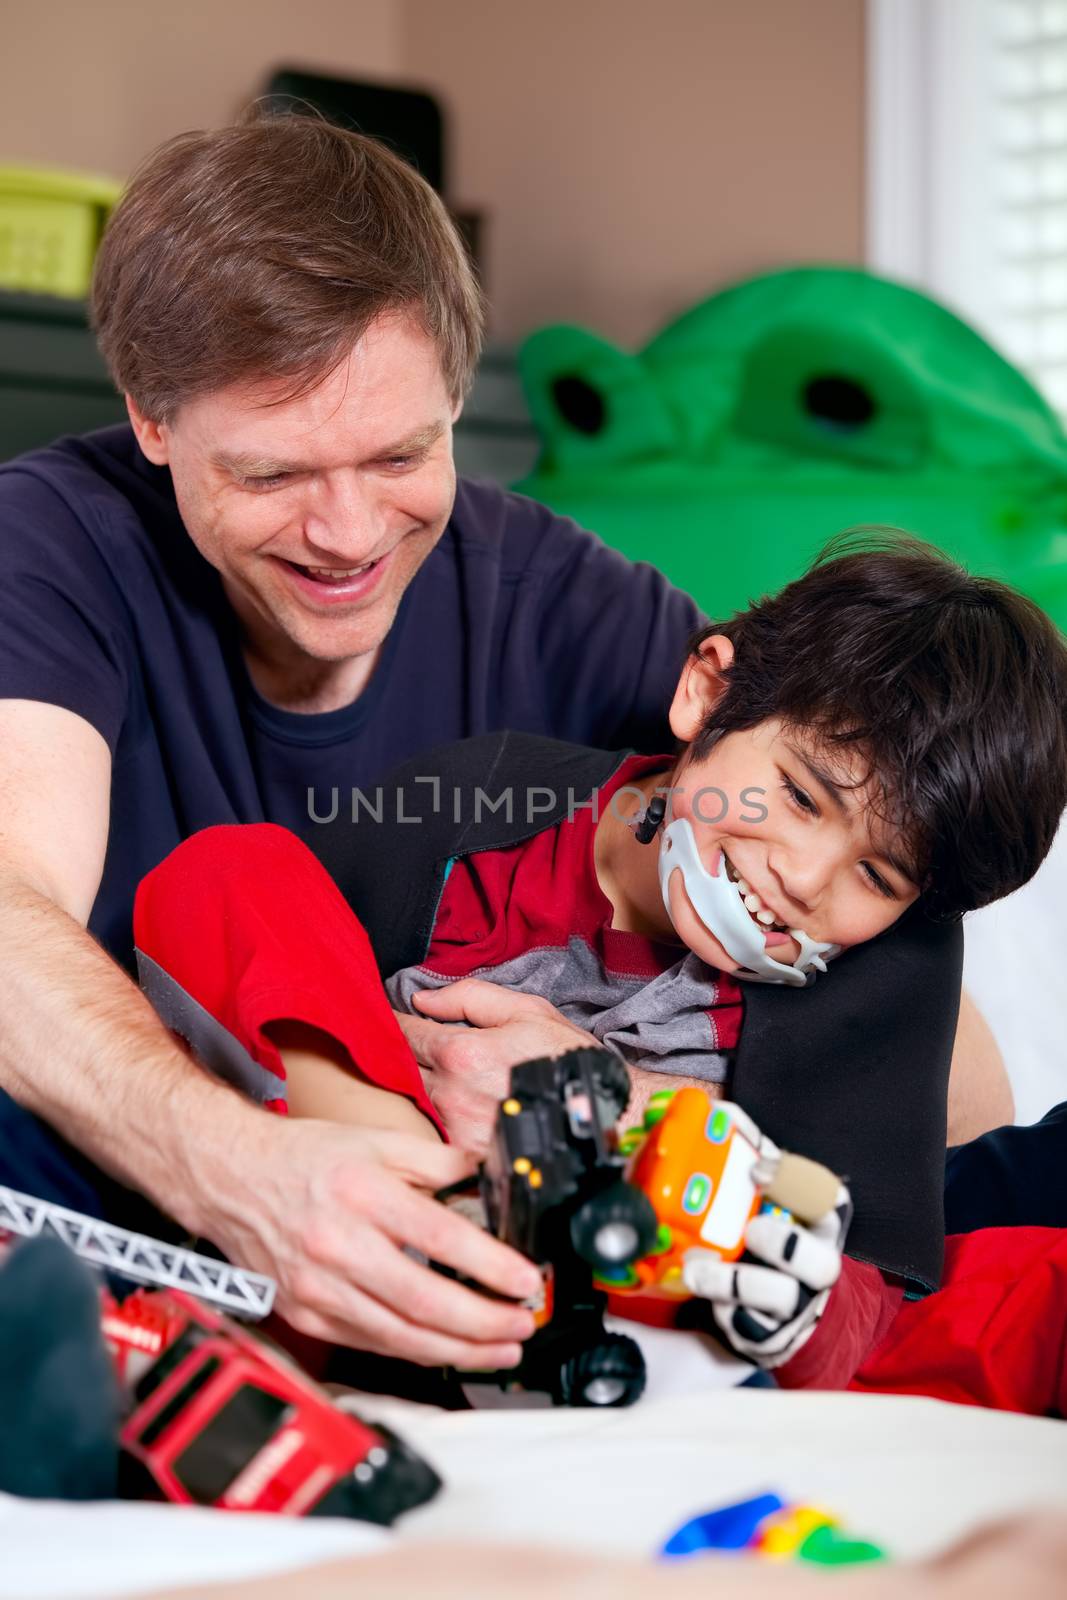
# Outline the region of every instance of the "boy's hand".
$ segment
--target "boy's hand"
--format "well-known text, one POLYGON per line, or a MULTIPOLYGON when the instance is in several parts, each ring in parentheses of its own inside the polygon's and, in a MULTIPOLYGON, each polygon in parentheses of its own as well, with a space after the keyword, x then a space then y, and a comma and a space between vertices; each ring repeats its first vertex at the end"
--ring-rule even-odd
POLYGON ((419 1063, 430 1098, 452 1141, 481 1156, 489 1147, 500 1101, 507 1096, 512 1066, 543 1056, 555 1057, 571 1049, 600 1044, 592 1035, 569 1021, 544 998, 515 992, 488 981, 471 978, 415 993, 414 1001, 422 1015, 394 1013, 419 1063))
MULTIPOLYGON (((745 1231, 746 1251, 738 1262, 719 1261, 711 1252, 696 1249, 687 1253, 683 1270, 684 1282, 692 1294, 710 1301, 714 1320, 734 1351, 764 1369, 786 1363, 813 1334, 840 1274, 843 1248, 852 1214, 852 1203, 848 1187, 840 1181, 833 1208, 812 1224, 767 1213, 752 1218, 745 1231)), ((762 1159, 776 1160, 780 1154, 773 1142, 753 1128, 762 1159)))

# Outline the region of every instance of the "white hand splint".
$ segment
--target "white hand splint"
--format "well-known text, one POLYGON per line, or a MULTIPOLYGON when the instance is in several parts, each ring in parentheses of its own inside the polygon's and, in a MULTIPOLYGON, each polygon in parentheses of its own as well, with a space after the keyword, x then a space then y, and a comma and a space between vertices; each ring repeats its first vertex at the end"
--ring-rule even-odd
MULTIPOLYGON (((822 1217, 806 1226, 793 1216, 764 1212, 751 1218, 745 1230, 746 1255, 739 1260, 724 1261, 705 1249, 688 1250, 683 1265, 683 1280, 691 1293, 710 1302, 714 1320, 733 1352, 766 1369, 787 1362, 813 1334, 841 1272, 843 1246, 852 1214, 852 1201, 846 1184, 839 1182, 832 1204, 822 1217)), ((745 1135, 759 1152, 758 1174, 761 1166, 771 1173, 781 1159, 778 1147, 745 1116, 745 1135)), ((731 1107, 738 1119, 744 1114, 731 1107)))
POLYGON ((672 874, 679 870, 688 897, 697 915, 739 967, 734 976, 746 981, 782 984, 801 987, 813 982, 816 972, 826 972, 826 963, 840 952, 841 946, 812 940, 802 929, 789 930, 799 946, 799 953, 793 965, 774 960, 766 951, 765 932, 747 911, 737 885, 729 879, 721 851, 715 873, 709 872, 701 861, 690 821, 684 817, 669 824, 660 842, 659 877, 665 907, 673 922, 669 891, 672 874))

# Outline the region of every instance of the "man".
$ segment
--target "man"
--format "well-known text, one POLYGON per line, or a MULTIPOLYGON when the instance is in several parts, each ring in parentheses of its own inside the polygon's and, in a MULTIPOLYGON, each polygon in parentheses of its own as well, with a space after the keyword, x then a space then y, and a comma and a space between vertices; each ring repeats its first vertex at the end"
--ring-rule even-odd
MULTIPOLYGON (((284 1127, 202 1073, 166 1033, 127 975, 135 884, 183 837, 212 822, 272 819, 300 829, 407 756, 449 738, 508 725, 606 744, 658 745, 667 736, 661 717, 696 608, 649 568, 637 568, 570 524, 490 487, 456 486, 450 434, 475 368, 482 335, 482 302, 461 244, 435 194, 383 147, 315 120, 291 118, 181 137, 149 158, 114 219, 98 260, 92 307, 101 346, 129 406, 131 424, 10 462, 0 473, 0 744, 3 1007, 0 1084, 91 1158, 189 1229, 280 1278, 281 1302, 304 1330, 427 1362, 487 1366, 514 1360, 531 1319, 418 1267, 400 1247, 411 1244, 504 1292, 524 1294, 530 1267, 420 1193, 453 1181, 466 1166, 461 1153, 384 1136, 368 1141, 324 1124, 284 1127), (643 645, 616 648, 622 619, 643 645)), ((89 1210, 124 1211, 126 1202, 7 1101, 4 1177, 89 1210)))
MULTIPOLYGON (((507 726, 609 747, 668 748, 662 716, 696 609, 650 568, 633 566, 570 523, 490 487, 455 484, 450 438, 481 347, 482 303, 461 246, 438 199, 410 169, 377 144, 313 119, 289 118, 182 136, 148 157, 112 221, 98 258, 92 305, 100 345, 129 409, 130 425, 33 453, 0 469, 0 961, 6 981, 0 1031, 2 1169, 17 1187, 36 1184, 88 1211, 124 1207, 98 1169, 122 1179, 189 1230, 280 1280, 279 1304, 301 1330, 430 1364, 488 1367, 514 1362, 530 1318, 418 1267, 402 1247, 410 1245, 509 1295, 528 1292, 529 1267, 426 1197, 463 1171, 462 1155, 400 1137, 269 1118, 200 1070, 169 1036, 127 975, 134 886, 182 838, 213 822, 273 820, 300 829, 403 759, 445 740, 507 726), (27 1113, 37 1113, 83 1154, 59 1147, 27 1113)), ((455 1033, 423 1019, 411 1036, 421 1060, 445 1076, 464 1067, 455 1033)), ((537 1053, 537 1026, 520 1010, 490 1034, 497 1061, 537 1053)))

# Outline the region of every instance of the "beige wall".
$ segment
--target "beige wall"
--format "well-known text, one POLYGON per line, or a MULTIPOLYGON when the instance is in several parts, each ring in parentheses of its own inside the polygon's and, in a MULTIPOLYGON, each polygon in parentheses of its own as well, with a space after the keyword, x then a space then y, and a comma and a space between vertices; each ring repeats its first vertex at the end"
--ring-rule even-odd
POLYGON ((174 133, 230 120, 279 64, 296 65, 340 74, 393 76, 400 70, 400 16, 394 0, 137 0, 0 0, 0 161, 49 162, 124 176, 149 149, 174 133))
POLYGON ((623 341, 641 341, 661 322, 732 277, 804 259, 862 259, 863 0, 489 0, 404 0, 403 58, 409 75, 440 89, 454 114, 456 191, 462 200, 490 211, 489 276, 497 330, 511 338, 546 320, 576 320, 623 341))
POLYGON ((40 161, 124 174, 157 142, 180 130, 230 119, 277 63, 419 83, 438 91, 452 114, 454 196, 488 214, 488 273, 496 334, 512 340, 547 319, 584 321, 623 343, 640 342, 665 320, 732 277, 799 259, 860 259, 862 243, 863 0, 34 0, 0 0, 0 160, 40 161))

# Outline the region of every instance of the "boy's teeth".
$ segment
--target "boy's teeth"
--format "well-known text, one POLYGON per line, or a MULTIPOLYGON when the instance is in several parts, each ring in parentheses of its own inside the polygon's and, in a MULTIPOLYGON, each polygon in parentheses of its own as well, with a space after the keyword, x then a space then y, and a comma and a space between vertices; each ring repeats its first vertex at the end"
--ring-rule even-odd
POLYGON ((773 913, 765 908, 758 896, 738 874, 724 851, 723 856, 728 878, 737 888, 743 904, 749 912, 761 926, 785 931, 784 926, 775 922, 773 913))

